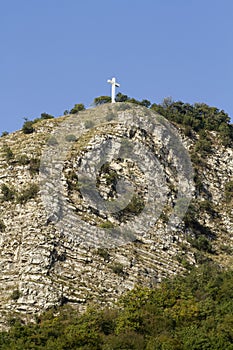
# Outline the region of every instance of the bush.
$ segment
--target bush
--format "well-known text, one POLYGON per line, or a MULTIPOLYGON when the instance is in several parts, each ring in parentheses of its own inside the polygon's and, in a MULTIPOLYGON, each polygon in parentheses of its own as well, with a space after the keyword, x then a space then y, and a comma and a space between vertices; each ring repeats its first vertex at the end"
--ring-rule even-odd
POLYGON ((33 121, 29 121, 27 119, 23 125, 22 130, 24 134, 30 134, 34 132, 35 130, 33 126, 34 122, 33 121))
POLYGON ((216 212, 215 211, 213 208, 213 207, 212 203, 208 200, 203 200, 205 201, 201 201, 199 205, 200 210, 202 211, 202 210, 207 212, 208 213, 212 216, 214 216, 216 212))
POLYGON ((86 120, 84 124, 86 129, 89 129, 93 127, 94 126, 94 122, 91 120, 86 120))
POLYGON ((94 103, 96 106, 105 104, 106 103, 110 103, 111 101, 111 97, 109 96, 98 96, 100 97, 96 97, 94 100, 94 103))
MULTIPOLYGON (((185 126, 191 127, 193 131, 199 132, 203 130, 213 130, 219 132, 221 138, 224 145, 228 146, 232 144, 233 136, 233 126, 229 124, 230 118, 227 113, 215 107, 211 107, 204 103, 196 103, 193 105, 179 101, 174 101, 170 98, 166 98, 162 104, 152 104, 151 109, 160 114, 172 122, 185 126)), ((202 150, 208 153, 210 150, 209 145, 201 143, 196 146, 202 150)), ((186 132, 190 133, 189 127, 186 132)))
POLYGON ((14 154, 10 147, 8 145, 4 144, 2 148, 2 151, 7 161, 8 162, 14 158, 14 154))
POLYGON ((109 221, 106 221, 102 223, 98 226, 101 228, 105 228, 108 229, 114 228, 114 224, 113 223, 109 221))
POLYGON ((80 103, 81 104, 75 104, 75 106, 70 110, 70 114, 75 114, 81 111, 85 110, 85 108, 84 104, 80 103))
POLYGON ((187 125, 186 127, 185 125, 184 132, 185 136, 190 137, 192 136, 192 130, 191 126, 187 125))
POLYGON ((192 152, 190 153, 192 164, 193 162, 194 166, 198 167, 202 165, 203 165, 203 159, 201 159, 201 157, 196 153, 198 152, 192 152))
POLYGON ((145 205, 143 200, 140 196, 136 195, 134 195, 131 200, 130 202, 124 210, 126 213, 139 214, 143 210, 145 205))
POLYGON ((205 190, 203 183, 197 171, 195 171, 194 178, 195 186, 197 190, 199 193, 205 190))
POLYGON ((40 165, 40 159, 38 158, 31 158, 30 161, 29 170, 32 176, 33 175, 39 173, 40 165))
POLYGON ((108 186, 112 185, 116 185, 118 178, 117 172, 114 170, 109 170, 109 173, 104 174, 104 178, 106 179, 106 183, 108 186))
POLYGON ((11 299, 15 301, 19 299, 21 294, 19 290, 17 289, 13 291, 11 295, 11 299))
POLYGON ((228 125, 225 123, 221 123, 218 129, 219 132, 222 139, 223 145, 226 146, 230 146, 232 142, 233 138, 233 127, 232 125, 228 125))
POLYGON ((47 142, 49 146, 54 146, 58 144, 58 142, 56 138, 54 137, 56 136, 53 136, 49 137, 49 138, 47 142))
POLYGON ((110 255, 107 250, 108 249, 102 248, 98 248, 97 250, 97 254, 101 257, 106 261, 109 261, 110 255))
POLYGON ((119 263, 117 263, 110 266, 110 267, 115 274, 122 275, 124 274, 123 265, 119 263))
MULTIPOLYGON (((114 309, 105 307, 103 311, 100 307, 92 308, 81 314, 67 305, 54 310, 50 310, 37 317, 37 323, 25 325, 19 320, 11 319, 11 328, 9 332, 3 331, 0 335, 0 346, 1 350, 15 349, 19 350, 30 349, 44 349, 71 350, 75 349, 90 350, 157 350, 204 349, 209 350, 232 349, 233 309, 233 272, 220 269, 209 262, 196 269, 191 269, 185 277, 177 276, 170 280, 164 280, 158 288, 152 288, 138 287, 123 295, 114 309)), ((12 294, 14 300, 21 296, 17 288, 12 294)))
POLYGON ((6 228, 6 227, 3 221, 1 219, 0 222, 0 232, 4 232, 6 228))
POLYGON ((8 135, 10 133, 6 131, 3 131, 1 135, 1 137, 4 137, 8 135))
POLYGON ((212 150, 211 145, 211 143, 208 139, 200 138, 197 142, 195 146, 195 151, 201 153, 201 155, 205 156, 205 155, 209 154, 212 150))
POLYGON ((75 135, 71 134, 67 135, 66 134, 65 140, 68 142, 73 142, 77 141, 77 137, 75 135))
POLYGON ((10 189, 6 184, 2 184, 1 186, 2 198, 3 201, 10 201, 14 200, 15 196, 15 191, 14 189, 10 189))
POLYGON ((19 164, 24 166, 29 164, 30 162, 30 160, 26 154, 24 154, 20 156, 17 160, 19 164))
POLYGON ((20 204, 22 204, 26 202, 31 199, 35 198, 37 195, 39 191, 39 186, 36 184, 32 183, 24 190, 18 195, 17 200, 20 204))
POLYGON ((192 239, 189 240, 190 244, 195 248, 199 250, 211 253, 213 253, 213 251, 212 246, 210 242, 207 238, 203 236, 199 236, 198 238, 192 239))
POLYGON ((47 113, 41 113, 41 119, 52 119, 55 117, 47 113))

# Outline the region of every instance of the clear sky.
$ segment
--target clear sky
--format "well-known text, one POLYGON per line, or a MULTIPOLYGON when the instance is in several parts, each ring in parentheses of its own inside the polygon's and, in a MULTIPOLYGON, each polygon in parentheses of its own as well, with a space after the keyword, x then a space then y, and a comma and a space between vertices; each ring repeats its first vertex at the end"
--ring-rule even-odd
POLYGON ((170 96, 174 99, 190 103, 201 102, 223 109, 233 118, 233 0, 54 0, 0 0, 0 41, 1 45, 0 72, 0 132, 17 130, 22 127, 24 117, 31 119, 38 117, 43 111, 59 117, 65 110, 72 108, 75 103, 83 103, 88 107, 97 96, 110 94, 110 86, 106 81, 115 75, 121 84, 119 91, 137 99, 145 98, 157 103, 161 102, 164 97, 170 96))

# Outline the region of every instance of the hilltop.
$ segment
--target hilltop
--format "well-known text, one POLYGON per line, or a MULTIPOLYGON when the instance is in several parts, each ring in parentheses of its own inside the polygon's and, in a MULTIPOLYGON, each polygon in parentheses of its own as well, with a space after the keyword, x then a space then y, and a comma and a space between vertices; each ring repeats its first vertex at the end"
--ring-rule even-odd
POLYGON ((140 102, 120 94, 114 107, 102 98, 96 100, 96 108, 85 110, 80 104, 70 113, 58 118, 46 115, 33 121, 26 121, 22 129, 0 138, 0 157, 1 215, 0 220, 1 242, 1 288, 0 307, 2 327, 6 327, 8 318, 20 317, 27 322, 33 320, 34 316, 52 307, 67 304, 81 311, 90 304, 113 305, 120 296, 138 286, 153 288, 166 278, 185 274, 196 266, 211 260, 224 269, 232 269, 233 236, 232 207, 233 185, 233 173, 232 126, 227 115, 215 108, 202 104, 192 105, 166 100, 163 105, 150 105, 146 99, 140 102), (134 189, 134 195, 120 208, 101 210, 102 200, 110 205, 119 199, 117 183, 124 178, 134 189), (92 182, 82 183, 78 174, 79 167, 84 174, 93 171, 94 165, 89 160, 100 162, 97 169, 96 187, 101 196, 95 201, 92 182), (187 195, 189 202, 187 208, 181 209, 182 218, 174 230, 174 222, 170 220, 178 202, 180 192, 187 195), (146 203, 155 198, 159 211, 147 221, 146 203), (185 172, 189 159, 192 166, 183 183, 179 183, 181 172, 185 172), (138 118, 136 124, 124 123, 131 115, 138 118), (139 145, 136 151, 137 156, 132 158, 132 145, 139 145), (143 125, 145 120, 153 126, 152 132, 143 125), (153 184, 159 191, 159 199, 153 189, 153 184), (120 148, 120 154, 111 158, 120 148), (104 156, 99 155, 104 146, 104 156), (153 167, 154 156, 157 168, 153 167))

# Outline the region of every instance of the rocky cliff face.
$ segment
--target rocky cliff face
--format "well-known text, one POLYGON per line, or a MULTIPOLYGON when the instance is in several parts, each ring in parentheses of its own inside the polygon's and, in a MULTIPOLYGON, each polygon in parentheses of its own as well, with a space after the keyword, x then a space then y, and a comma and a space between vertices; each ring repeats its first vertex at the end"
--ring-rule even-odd
POLYGON ((55 305, 69 303, 82 310, 88 303, 113 304, 121 294, 139 284, 153 286, 163 278, 182 273, 192 265, 197 265, 206 259, 212 259, 225 267, 232 268, 233 225, 232 220, 232 198, 229 190, 233 173, 233 148, 222 146, 216 132, 207 133, 213 145, 208 152, 194 151, 198 136, 194 131, 188 136, 148 109, 123 103, 119 103, 85 111, 76 115, 40 121, 34 124, 34 131, 26 134, 22 130, 0 138, 0 174, 1 196, 0 237, 1 292, 0 302, 1 326, 6 326, 8 319, 18 314, 27 320, 32 320, 35 314, 55 305))

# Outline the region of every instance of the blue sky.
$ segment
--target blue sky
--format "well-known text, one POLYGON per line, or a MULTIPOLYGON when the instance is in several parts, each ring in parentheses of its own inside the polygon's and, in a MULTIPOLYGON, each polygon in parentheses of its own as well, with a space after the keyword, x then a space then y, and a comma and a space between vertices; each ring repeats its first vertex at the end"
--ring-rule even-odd
POLYGON ((115 75, 121 84, 119 91, 137 99, 146 98, 153 102, 159 103, 167 96, 186 102, 204 102, 224 110, 233 118, 233 0, 101 0, 97 1, 93 0, 0 0, 0 39, 1 44, 0 73, 0 99, 1 103, 0 118, 0 131, 13 131, 22 127, 24 117, 32 119, 45 112, 58 116, 63 114, 64 110, 72 108, 75 103, 83 103, 88 107, 97 96, 110 94, 110 86, 106 81, 115 75))

